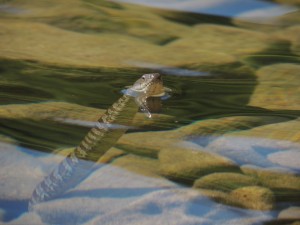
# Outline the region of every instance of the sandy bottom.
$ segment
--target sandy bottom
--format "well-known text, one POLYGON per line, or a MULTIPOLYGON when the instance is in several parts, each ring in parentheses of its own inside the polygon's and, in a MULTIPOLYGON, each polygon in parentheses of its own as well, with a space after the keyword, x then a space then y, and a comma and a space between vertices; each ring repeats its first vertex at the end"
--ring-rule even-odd
POLYGON ((54 168, 55 168, 64 157, 56 155, 43 153, 3 143, 0 146, 0 161, 1 165, 0 178, 0 220, 2 224, 101 224, 143 224, 180 224, 184 225, 191 224, 259 224, 267 220, 273 219, 274 212, 264 212, 242 209, 223 205, 215 202, 201 195, 195 190, 178 185, 165 179, 145 177, 110 165, 101 166, 79 185, 60 198, 36 205, 32 212, 27 212, 27 203, 35 186, 54 168))

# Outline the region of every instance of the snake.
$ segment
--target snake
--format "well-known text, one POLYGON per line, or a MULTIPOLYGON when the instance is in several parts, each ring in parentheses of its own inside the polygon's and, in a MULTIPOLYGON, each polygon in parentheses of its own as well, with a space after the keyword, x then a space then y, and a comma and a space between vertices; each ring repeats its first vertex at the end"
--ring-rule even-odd
POLYGON ((165 95, 165 90, 163 85, 162 76, 158 73, 143 74, 134 84, 125 90, 123 95, 100 117, 93 127, 85 136, 78 146, 62 160, 60 164, 35 187, 28 204, 28 210, 31 212, 36 204, 48 201, 56 198, 60 196, 70 189, 77 185, 89 175, 97 163, 97 162, 118 140, 126 131, 130 122, 139 109, 146 114, 147 117, 151 118, 151 113, 147 104, 147 99, 151 97, 157 97, 165 95), (117 124, 121 125, 119 129, 115 129, 113 124, 117 124), (94 162, 96 163, 90 163, 90 161, 94 162))

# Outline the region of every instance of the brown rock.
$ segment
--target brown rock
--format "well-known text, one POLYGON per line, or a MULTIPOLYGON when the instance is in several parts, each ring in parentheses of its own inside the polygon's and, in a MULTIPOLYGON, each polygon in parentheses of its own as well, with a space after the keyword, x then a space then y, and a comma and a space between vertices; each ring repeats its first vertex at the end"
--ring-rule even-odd
POLYGON ((273 193, 268 189, 263 187, 253 186, 248 186, 250 187, 245 187, 239 188, 235 190, 230 193, 230 198, 232 202, 233 203, 239 205, 246 208, 257 210, 270 210, 273 208, 275 199, 273 193))
POLYGON ((153 159, 144 157, 137 156, 129 154, 118 158, 114 160, 111 164, 112 165, 117 166, 122 168, 145 176, 156 177, 162 177, 160 176, 159 175, 159 164, 158 160, 153 159))
POLYGON ((220 53, 238 56, 258 52, 263 50, 268 46, 269 36, 263 33, 248 30, 244 29, 218 25, 205 25, 198 25, 194 27, 191 33, 184 38, 174 41, 167 46, 167 48, 193 51, 203 51, 220 53), (199 49, 194 46, 201 46, 199 49))
POLYGON ((165 148, 159 152, 160 170, 161 174, 171 179, 189 183, 191 183, 198 178, 204 175, 216 172, 234 172, 239 171, 239 168, 230 160, 224 157, 218 155, 203 151, 194 149, 174 148, 165 148))
POLYGON ((300 66, 295 64, 287 64, 277 64, 269 66, 264 67, 258 70, 256 74, 257 75, 259 84, 258 84, 253 93, 249 102, 249 105, 259 107, 275 110, 300 110, 300 90, 298 87, 300 80, 299 74, 300 66))
POLYGON ((298 196, 299 198, 300 188, 300 179, 299 175, 292 174, 279 172, 268 169, 248 167, 249 166, 242 166, 241 169, 245 174, 250 175, 255 177, 259 180, 260 184, 271 189, 275 194, 278 201, 299 201, 298 196))
POLYGON ((225 173, 213 173, 200 178, 195 181, 193 187, 196 188, 215 190, 221 190, 219 191, 229 192, 235 189, 240 188, 246 186, 252 186, 258 184, 257 180, 253 177, 241 174, 235 173, 229 173, 223 172, 225 173))

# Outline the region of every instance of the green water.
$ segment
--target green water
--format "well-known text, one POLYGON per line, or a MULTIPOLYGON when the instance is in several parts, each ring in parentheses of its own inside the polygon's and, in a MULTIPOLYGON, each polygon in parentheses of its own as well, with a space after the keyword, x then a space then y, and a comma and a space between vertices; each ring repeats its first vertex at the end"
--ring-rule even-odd
MULTIPOLYGON (((62 122, 65 118, 88 123, 96 120, 100 114, 120 97, 124 88, 132 84, 144 73, 158 72, 162 74, 165 86, 171 89, 169 98, 162 100, 161 119, 146 120, 146 124, 135 124, 124 139, 114 145, 129 157, 142 157, 134 169, 121 163, 119 167, 147 177, 148 173, 203 191, 218 191, 214 194, 202 192, 214 201, 222 204, 270 213, 266 224, 291 224, 298 219, 279 217, 281 211, 291 206, 299 207, 300 191, 299 163, 300 139, 300 95, 299 88, 300 78, 299 1, 292 5, 293 11, 260 23, 221 15, 175 11, 107 1, 68 0, 64 2, 56 1, 13 1, 0 1, 0 141, 17 147, 52 154, 78 145, 90 128, 81 124, 62 122), (235 164, 234 169, 216 165, 202 169, 198 167, 206 156, 192 157, 188 153, 191 149, 182 145, 183 140, 198 147, 200 152, 226 157, 235 164), (261 190, 244 192, 253 200, 269 206, 252 206, 246 203, 249 199, 242 199, 233 191, 253 186, 267 189, 274 199, 269 202, 267 197, 256 197, 261 190), (229 172, 242 174, 255 180, 242 182, 233 177, 220 176, 219 181, 209 175, 229 172), (150 168, 143 160, 156 163, 157 169, 150 168), (168 152, 170 143, 174 143, 176 153, 168 152), (138 170, 139 163, 144 164, 142 172, 138 170), (252 172, 246 166, 257 166, 252 172), (150 141, 144 143, 140 135, 150 141), (169 162, 175 167, 169 170, 169 162), (287 155, 279 156, 286 151, 287 155), (228 193, 233 196, 224 197, 228 193)), ((24 203, 30 196, 8 200, 3 192, 0 196, 0 205, 5 213, 4 222, 9 222, 25 212, 24 203), (21 206, 18 212, 10 212, 14 200, 21 206)), ((212 219, 211 223, 216 225, 218 220, 212 219)), ((229 220, 232 216, 226 213, 229 220)))

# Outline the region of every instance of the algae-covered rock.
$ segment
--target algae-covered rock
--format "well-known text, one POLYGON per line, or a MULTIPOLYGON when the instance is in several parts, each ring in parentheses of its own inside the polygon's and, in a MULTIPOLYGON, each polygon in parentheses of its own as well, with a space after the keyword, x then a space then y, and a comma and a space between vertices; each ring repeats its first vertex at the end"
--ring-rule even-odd
POLYGON ((29 4, 23 1, 18 1, 14 0, 10 3, 25 10, 30 10, 30 13, 18 14, 17 18, 37 21, 53 25, 62 29, 91 34, 100 34, 106 32, 127 34, 130 36, 136 37, 155 44, 163 44, 186 33, 190 30, 190 27, 167 20, 156 14, 153 9, 139 5, 120 3, 102 0, 87 0, 83 1, 79 0, 67 0, 63 2, 55 0, 51 1, 33 2, 29 4))
POLYGON ((194 188, 198 188, 214 190, 218 190, 226 192, 229 192, 235 189, 240 188, 246 186, 252 186, 258 184, 257 180, 253 177, 241 174, 235 173, 214 173, 207 175, 198 179, 195 181, 193 186, 194 188))
MULTIPOLYGON (((299 10, 297 10, 283 15, 276 18, 275 22, 278 24, 288 26, 294 26, 299 25, 300 19, 300 14, 299 10)), ((285 30, 285 29, 278 32, 282 35, 279 36, 284 39, 288 39, 292 36, 289 36, 291 35, 285 36, 283 34, 285 30)), ((290 29, 288 28, 287 28, 288 30, 290 29)))
POLYGON ((217 190, 213 190, 197 188, 197 192, 198 190, 201 194, 206 196, 212 199, 217 202, 224 203, 222 204, 227 204, 227 205, 231 203, 229 196, 229 193, 217 190))
MULTIPOLYGON (((168 44, 181 39, 186 43, 186 37, 193 33, 192 27, 171 21, 157 14, 155 10, 138 5, 133 5, 122 3, 113 3, 109 4, 105 1, 88 1, 84 2, 77 0, 64 2, 58 1, 53 2, 45 1, 30 4, 14 0, 11 4, 31 12, 12 16, 8 14, 4 16, 15 20, 0 20, 1 39, 0 48, 0 53, 3 58, 33 60, 49 64, 66 65, 77 67, 132 67, 141 62, 145 62, 169 66, 208 65, 206 64, 217 65, 237 62, 236 58, 227 50, 216 51, 215 45, 204 48, 195 44, 191 43, 187 48, 168 44)), ((227 27, 220 26, 217 30, 223 34, 227 32, 227 27)), ((261 36, 253 33, 253 38, 260 43, 261 36)), ((214 33, 207 33, 206 40, 214 37, 214 33)), ((227 46, 222 43, 215 44, 220 48, 227 46)), ((193 35, 190 40, 197 41, 197 35, 193 35)))
POLYGON ((129 133, 122 136, 117 143, 117 147, 127 152, 134 154, 153 158, 157 158, 159 152, 163 149, 173 146, 175 147, 180 140, 177 132, 169 131, 150 131, 148 132, 143 132, 129 133))
POLYGON ((300 125, 300 119, 298 119, 282 122, 260 126, 247 130, 241 131, 226 135, 228 137, 241 137, 249 139, 254 138, 257 143, 256 145, 252 141, 252 145, 257 146, 261 146, 270 149, 269 153, 272 153, 272 149, 276 151, 287 149, 285 150, 299 148, 300 138, 300 131, 298 128, 300 125))
MULTIPOLYGON (((202 120, 198 121, 186 126, 179 128, 176 132, 183 137, 187 137, 185 139, 193 140, 193 138, 201 137, 204 138, 206 137, 207 141, 212 141, 216 138, 223 134, 230 133, 242 130, 247 130, 257 126, 259 126, 273 122, 281 118, 277 118, 265 116, 233 116, 229 117, 225 117, 218 119, 214 119, 202 120)), ((197 142, 197 140, 194 141, 201 145, 201 141, 197 142)), ((205 145, 205 143, 202 144, 205 145)))
MULTIPOLYGON (((263 125, 284 120, 282 118, 274 116, 252 116, 235 116, 218 119, 201 120, 174 130, 166 131, 158 131, 130 133, 122 136, 117 144, 118 148, 131 153, 149 157, 156 158, 158 153, 163 149, 173 146, 176 147, 177 144, 183 141, 187 141, 191 144, 194 143, 210 151, 212 151, 230 158, 241 164, 247 164, 250 162, 254 162, 258 165, 267 166, 274 166, 274 164, 266 159, 265 156, 259 154, 251 147, 260 143, 264 147, 269 147, 273 148, 274 144, 274 140, 265 141, 264 139, 246 138, 235 138, 230 135, 242 135, 243 132, 250 131, 256 127, 265 127, 263 125), (220 137, 227 134, 226 138, 220 137)), ((293 140, 289 134, 285 133, 288 139, 293 140)), ((259 133, 259 137, 263 137, 265 133, 259 133)), ((298 131, 295 126, 294 129, 290 129, 290 131, 298 131)), ((272 134, 273 130, 270 130, 267 134, 272 134)))
POLYGON ((98 66, 107 67, 116 67, 127 66, 126 60, 141 60, 141 54, 148 54, 158 50, 156 46, 133 37, 119 34, 104 34, 97 36, 78 33, 64 30, 41 23, 18 21, 0 21, 0 30, 2 31, 0 47, 0 52, 3 58, 35 60, 51 64, 70 65, 77 67, 94 67, 98 66))
POLYGON ((122 156, 126 154, 125 152, 117 148, 113 147, 111 148, 106 152, 101 157, 98 161, 97 163, 109 163, 122 156))
POLYGON ((274 206, 274 202, 275 200, 274 195, 270 189, 262 187, 256 186, 247 186, 249 187, 244 187, 236 189, 230 193, 230 198, 232 202, 232 204, 236 204, 242 207, 243 207, 256 210, 271 210, 274 206))
POLYGON ((0 117, 8 119, 23 119, 44 120, 54 120, 63 122, 66 118, 76 120, 96 121, 106 110, 93 108, 65 102, 43 102, 45 103, 21 104, 16 104, 4 105, 0 106, 0 117))
POLYGON ((160 176, 159 175, 159 164, 158 160, 153 159, 130 154, 118 158, 114 160, 111 164, 112 165, 128 170, 141 175, 153 177, 162 177, 160 176))
POLYGON ((288 189, 299 190, 300 192, 300 178, 298 175, 286 173, 280 173, 280 172, 269 169, 260 168, 256 167, 242 166, 241 169, 244 173, 250 175, 254 176, 264 185, 271 188, 272 189, 288 189))
POLYGON ((203 147, 204 147, 217 138, 224 134, 234 132, 241 130, 246 130, 258 126, 270 123, 281 118, 263 116, 259 117, 243 116, 234 116, 218 119, 201 120, 174 130, 166 131, 157 131, 125 134, 118 142, 118 147, 127 151, 145 156, 153 157, 157 157, 157 153, 162 149, 174 145, 179 142, 185 140, 194 142, 203 147))
MULTIPOLYGON (((285 29, 276 33, 276 35, 280 38, 287 40, 291 42, 291 49, 292 53, 293 53, 299 56, 300 54, 300 33, 299 35, 300 30, 299 21, 296 22, 298 22, 297 25, 292 26, 285 29)), ((297 17, 299 20, 299 13, 298 11, 297 17)))
POLYGON ((165 148, 160 151, 159 154, 160 170, 161 174, 171 179, 180 181, 190 183, 202 176, 206 175, 210 173, 219 172, 234 172, 239 171, 239 168, 230 160, 224 157, 214 154, 195 149, 171 148, 165 148))
MULTIPOLYGON (((267 46, 268 41, 270 40, 268 35, 264 33, 226 26, 214 25, 208 25, 204 24, 202 25, 198 25, 194 27, 191 33, 184 38, 174 41, 167 46, 168 48, 193 51, 195 50, 195 46, 199 46, 199 50, 196 48, 199 51, 208 51, 220 53, 226 53, 230 55, 236 55, 236 56, 254 53, 264 50, 267 46)), ((199 55, 200 59, 203 56, 199 55)))
POLYGON ((299 73, 300 67, 299 65, 286 63, 287 64, 277 64, 269 66, 264 67, 258 70, 256 74, 259 82, 253 93, 249 102, 249 105, 259 107, 270 109, 285 110, 300 110, 300 91, 298 85, 300 82, 300 78, 299 73))
POLYGON ((256 177, 260 184, 271 189, 275 194, 278 201, 299 201, 300 191, 300 176, 296 174, 289 173, 285 173, 274 170, 255 167, 243 166, 242 165, 241 169, 245 174, 250 175, 256 177))
POLYGON ((208 197, 213 199, 218 202, 228 205, 250 209, 259 210, 271 210, 274 206, 275 200, 274 195, 270 189, 264 187, 256 186, 248 186, 244 187, 238 188, 228 193, 216 190, 201 189, 197 189, 200 193, 208 197))
MULTIPOLYGON (((90 127, 94 126, 93 122, 95 122, 104 114, 106 110, 102 109, 93 108, 71 103, 63 102, 42 102, 44 103, 22 104, 16 104, 4 105, 0 106, 0 118, 11 119, 28 119, 40 121, 41 120, 50 120, 63 123, 90 127)), ((133 119, 132 126, 141 127, 148 127, 154 124, 159 124, 163 125, 171 121, 174 118, 171 116, 160 114, 152 114, 152 119, 147 119, 143 113, 137 113, 133 119)))
MULTIPOLYGON (((98 159, 97 163, 101 163, 101 164, 105 163, 109 163, 117 158, 126 154, 125 152, 114 147, 112 147, 107 151, 98 159)), ((66 157, 75 150, 75 147, 71 147, 73 148, 59 149, 56 150, 52 153, 57 154, 66 157)))

